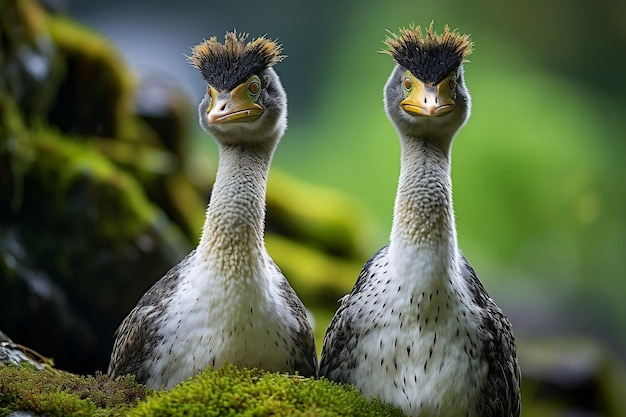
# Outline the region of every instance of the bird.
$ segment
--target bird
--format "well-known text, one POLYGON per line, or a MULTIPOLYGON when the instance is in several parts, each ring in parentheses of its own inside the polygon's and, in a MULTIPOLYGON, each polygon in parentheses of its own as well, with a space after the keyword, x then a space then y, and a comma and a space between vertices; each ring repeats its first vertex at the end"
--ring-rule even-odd
POLYGON ((198 108, 200 126, 216 140, 218 147, 218 166, 199 243, 182 261, 173 267, 144 294, 116 331, 108 372, 111 378, 133 373, 137 381, 153 389, 166 390, 210 367, 219 368, 225 364, 310 377, 316 376, 318 363, 313 333, 304 305, 268 253, 264 241, 266 187, 273 154, 287 127, 287 96, 273 65, 283 60, 282 45, 264 36, 249 40, 249 33, 226 32, 223 44, 214 36, 193 47, 189 60, 207 82, 207 91, 198 108))
POLYGON ((364 394, 397 406, 408 416, 484 417, 488 416, 517 417, 520 413, 520 386, 521 376, 511 322, 490 296, 459 248, 453 208, 450 171, 452 141, 470 116, 471 98, 465 83, 463 66, 474 45, 469 36, 445 26, 442 33, 436 34, 433 21, 423 35, 420 25, 400 29, 400 35, 389 31, 383 52, 394 58, 395 66, 384 87, 384 108, 399 137, 401 147, 400 170, 389 242, 365 263, 351 291, 341 299, 324 337, 320 361, 319 376, 341 383, 352 384, 364 394))

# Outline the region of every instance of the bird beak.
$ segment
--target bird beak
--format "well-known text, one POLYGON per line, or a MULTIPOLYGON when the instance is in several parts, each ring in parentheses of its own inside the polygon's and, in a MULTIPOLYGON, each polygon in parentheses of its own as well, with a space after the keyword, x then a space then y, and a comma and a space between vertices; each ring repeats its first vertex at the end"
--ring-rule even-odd
POLYGON ((438 84, 428 83, 424 83, 408 72, 411 83, 411 88, 405 99, 400 102, 400 105, 408 114, 431 117, 436 116, 441 116, 450 112, 454 109, 456 104, 452 97, 453 91, 450 87, 450 76, 446 78, 438 84))
POLYGON ((207 112, 208 124, 220 124, 240 122, 250 122, 255 120, 262 114, 264 110, 262 106, 252 101, 247 90, 247 83, 243 83, 235 88, 230 92, 218 92, 213 89, 210 93, 214 97, 213 102, 207 112))

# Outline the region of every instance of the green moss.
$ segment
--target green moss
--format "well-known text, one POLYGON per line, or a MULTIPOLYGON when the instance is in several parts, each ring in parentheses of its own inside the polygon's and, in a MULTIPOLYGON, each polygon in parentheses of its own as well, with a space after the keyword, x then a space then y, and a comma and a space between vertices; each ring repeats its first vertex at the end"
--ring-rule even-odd
POLYGON ((284 375, 259 370, 239 369, 229 364, 218 370, 209 369, 196 377, 175 387, 171 391, 154 392, 135 382, 134 377, 128 376, 111 380, 100 372, 94 376, 79 376, 50 368, 39 370, 30 365, 0 365, 0 417, 17 410, 23 410, 49 417, 64 416, 126 416, 130 417, 149 416, 224 416, 228 415, 247 416, 403 416, 398 409, 377 400, 368 400, 351 386, 337 384, 325 379, 316 379, 284 375))
POLYGON ((360 203, 346 194, 329 188, 316 186, 296 179, 278 170, 273 170, 268 184, 267 193, 268 216, 267 225, 269 231, 273 230, 293 239, 337 257, 361 260, 375 249, 371 244, 376 231, 372 226, 373 222, 367 211, 363 210, 360 203))
POLYGON ((268 250, 278 264, 285 276, 289 277, 290 282, 304 300, 317 305, 333 305, 337 300, 351 289, 358 275, 365 257, 353 260, 331 256, 317 248, 280 235, 268 232, 265 237, 268 250))
POLYGON ((62 212, 67 204, 67 195, 75 188, 87 183, 93 187, 89 195, 92 200, 89 205, 100 209, 99 217, 103 220, 99 224, 101 234, 113 238, 123 238, 130 239, 144 230, 155 219, 156 213, 154 206, 148 201, 140 184, 86 144, 70 141, 51 130, 45 129, 29 133, 31 139, 24 143, 29 149, 22 149, 23 155, 28 155, 36 162, 29 166, 30 176, 39 179, 44 188, 57 191, 49 194, 56 196, 56 208, 62 212), (108 218, 112 221, 103 221, 108 218))
POLYGON ((16 366, 12 365, 0 365, 0 415, 6 415, 17 410, 25 410, 39 414, 44 414, 48 417, 65 416, 122 416, 140 399, 145 398, 150 391, 141 385, 136 383, 132 377, 119 378, 113 381, 103 374, 97 374, 93 376, 79 376, 49 368, 40 371, 29 365, 16 366))
POLYGON ((210 369, 189 381, 181 384, 170 391, 154 393, 129 413, 128 417, 181 415, 190 416, 223 416, 227 415, 252 416, 402 416, 402 413, 393 407, 377 401, 369 401, 351 386, 335 384, 325 379, 317 380, 295 376, 288 376, 256 370, 238 369, 233 366, 228 365, 219 370, 210 369))
POLYGON ((88 136, 112 137, 119 138, 134 137, 133 132, 128 132, 133 113, 133 99, 135 91, 136 81, 118 52, 110 42, 93 31, 67 18, 57 15, 47 15, 47 28, 63 59, 63 81, 57 94, 55 105, 49 115, 51 123, 61 127, 63 131, 88 136), (73 112, 68 112, 66 108, 72 108, 73 112))

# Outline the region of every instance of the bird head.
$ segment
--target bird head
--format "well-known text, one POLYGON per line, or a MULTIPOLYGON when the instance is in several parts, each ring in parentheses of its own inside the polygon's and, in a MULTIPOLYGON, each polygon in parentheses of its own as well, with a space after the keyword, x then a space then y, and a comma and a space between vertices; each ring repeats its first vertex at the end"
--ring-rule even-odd
POLYGON ((248 33, 227 32, 223 44, 213 37, 194 47, 189 60, 198 69, 208 85, 207 91, 199 107, 199 117, 201 126, 221 143, 232 145, 247 143, 277 142, 284 132, 287 124, 287 102, 286 95, 279 78, 272 66, 283 59, 282 47, 275 42, 262 37, 248 41, 248 33))
POLYGON ((385 108, 388 115, 399 131, 408 136, 434 140, 451 142, 454 135, 469 117, 471 103, 469 94, 464 83, 462 66, 473 47, 468 35, 461 35, 446 26, 442 34, 436 35, 431 22, 424 38, 420 26, 402 29, 399 36, 391 32, 385 43, 389 48, 381 52, 391 55, 397 64, 385 86, 385 108))

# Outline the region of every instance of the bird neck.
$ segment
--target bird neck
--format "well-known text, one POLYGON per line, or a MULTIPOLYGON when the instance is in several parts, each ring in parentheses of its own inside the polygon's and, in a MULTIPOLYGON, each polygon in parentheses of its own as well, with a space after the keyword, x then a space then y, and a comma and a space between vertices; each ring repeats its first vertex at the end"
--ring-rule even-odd
POLYGON ((412 251, 419 252, 427 257, 434 256, 437 262, 441 261, 439 268, 447 269, 455 263, 457 255, 457 242, 453 208, 450 172, 450 159, 448 149, 443 149, 435 142, 405 137, 401 141, 401 169, 394 210, 394 215, 390 243, 390 251, 400 254, 406 254, 412 251))
POLYGON ((220 144, 218 170, 206 213, 206 217, 197 255, 201 257, 202 261, 210 263, 214 268, 226 274, 232 273, 239 275, 246 269, 251 271, 260 266, 253 263, 263 262, 265 249, 264 242, 265 203, 267 179, 274 148, 260 145, 234 146, 220 144))

